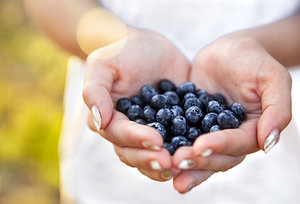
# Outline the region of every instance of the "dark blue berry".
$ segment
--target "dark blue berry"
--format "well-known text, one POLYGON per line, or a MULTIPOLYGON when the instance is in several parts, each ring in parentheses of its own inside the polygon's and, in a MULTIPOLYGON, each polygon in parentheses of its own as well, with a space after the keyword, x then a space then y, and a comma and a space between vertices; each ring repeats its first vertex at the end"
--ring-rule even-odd
POLYGON ((188 139, 183 136, 177 136, 173 137, 170 144, 174 146, 176 150, 178 148, 178 144, 182 141, 188 141, 186 140, 188 139))
POLYGON ((172 120, 171 125, 171 130, 174 135, 184 135, 186 133, 187 127, 186 119, 182 116, 177 116, 172 120))
POLYGON ((170 110, 171 110, 172 114, 172 119, 176 117, 177 116, 182 116, 184 112, 183 111, 181 107, 176 105, 174 106, 172 106, 170 110))
POLYGON ((163 94, 167 97, 167 103, 170 105, 178 105, 180 103, 180 99, 176 92, 174 91, 168 91, 163 94))
POLYGON ((221 128, 224 129, 237 128, 239 125, 239 121, 232 112, 228 110, 225 110, 219 114, 217 118, 218 123, 221 128))
POLYGON ((171 156, 172 155, 173 155, 175 151, 176 150, 174 146, 169 143, 163 143, 162 147, 168 150, 171 156))
POLYGON ((196 95, 193 93, 189 93, 185 94, 182 100, 182 104, 184 104, 187 99, 192 98, 196 98, 196 95))
POLYGON ((206 133, 210 131, 211 127, 217 124, 217 119, 218 115, 215 113, 208 113, 203 119, 201 123, 202 130, 206 133))
POLYGON ((145 85, 141 87, 140 91, 140 95, 143 101, 149 104, 153 96, 157 94, 157 91, 150 85, 145 85))
POLYGON ((185 117, 186 119, 189 123, 190 124, 194 125, 198 123, 203 115, 203 113, 201 109, 199 107, 195 106, 191 106, 191 107, 187 109, 185 113, 185 117))
POLYGON ((140 105, 138 106, 142 107, 144 106, 144 102, 141 97, 136 95, 137 96, 134 96, 130 97, 130 100, 133 105, 140 105))
POLYGON ((118 100, 116 105, 116 109, 121 112, 125 114, 126 114, 128 110, 131 106, 132 105, 128 98, 122 98, 118 100))
POLYGON ((158 87, 157 87, 161 94, 162 93, 163 93, 167 91, 173 91, 177 88, 176 87, 174 83, 167 79, 164 79, 158 82, 158 87))
POLYGON ((209 102, 209 101, 213 100, 212 96, 210 94, 204 93, 199 97, 199 99, 204 106, 207 107, 207 106, 209 102))
POLYGON ((187 131, 187 132, 186 136, 189 141, 193 142, 200 136, 201 132, 198 128, 194 127, 190 127, 187 131))
POLYGON ((179 142, 177 146, 177 149, 182 146, 192 146, 193 143, 187 140, 183 140, 179 142))
POLYGON ((166 141, 167 136, 167 132, 165 127, 161 124, 158 122, 154 122, 152 123, 148 123, 147 126, 154 128, 160 133, 164 141, 165 139, 166 141))
POLYGON ((222 130, 220 129, 222 128, 218 125, 215 125, 211 127, 209 132, 214 132, 222 130))
POLYGON ((156 111, 149 106, 145 106, 144 108, 143 115, 144 120, 148 123, 153 122, 155 122, 156 111))
POLYGON ((220 104, 224 104, 227 105, 227 102, 224 96, 220 93, 214 93, 213 95, 214 99, 220 103, 220 104))
POLYGON ((126 114, 129 119, 134 121, 135 120, 142 117, 143 116, 143 112, 142 108, 138 105, 133 105, 128 109, 127 114, 126 114))
POLYGON ((195 93, 198 98, 203 94, 207 94, 207 92, 203 90, 199 89, 197 89, 195 93))
POLYGON ((164 109, 160 109, 156 114, 156 121, 164 125, 165 127, 169 125, 171 121, 172 117, 172 113, 170 109, 166 108, 162 108, 164 109))
POLYGON ((207 111, 208 113, 213 112, 218 114, 224 110, 224 109, 220 104, 220 103, 214 100, 211 101, 210 100, 207 106, 207 111))
POLYGON ((236 103, 236 102, 232 104, 231 105, 229 108, 235 115, 240 121, 242 121, 246 119, 246 111, 243 106, 239 103, 236 103))
POLYGON ((185 94, 190 92, 193 93, 195 92, 196 88, 194 83, 190 82, 185 82, 181 84, 177 87, 176 91, 180 97, 184 96, 185 94))
POLYGON ((142 119, 137 119, 134 121, 140 124, 145 125, 146 125, 146 122, 142 119))
POLYGON ((151 107, 152 107, 158 110, 159 109, 163 108, 167 108, 168 106, 167 97, 165 95, 157 94, 158 95, 154 95, 152 98, 150 103, 151 107))
POLYGON ((196 106, 200 108, 200 109, 202 108, 202 104, 200 100, 197 98, 190 98, 186 100, 184 104, 184 110, 187 110, 188 109, 192 106, 196 106))

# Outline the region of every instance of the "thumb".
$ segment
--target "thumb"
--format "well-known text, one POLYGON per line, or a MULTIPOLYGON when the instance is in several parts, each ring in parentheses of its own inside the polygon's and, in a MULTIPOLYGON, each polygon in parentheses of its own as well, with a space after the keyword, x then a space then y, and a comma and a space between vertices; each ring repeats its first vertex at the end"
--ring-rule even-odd
POLYGON ((278 141, 280 133, 289 123, 291 119, 291 78, 289 74, 284 67, 280 67, 279 72, 276 71, 269 75, 267 81, 265 78, 264 80, 266 84, 263 91, 261 95, 262 107, 263 112, 258 122, 258 141, 259 147, 267 153, 273 148, 278 141))
POLYGON ((83 93, 83 98, 86 104, 91 111, 96 129, 99 131, 100 129, 104 129, 108 124, 111 119, 113 110, 113 103, 111 95, 111 91, 116 74, 116 70, 115 69, 105 65, 102 60, 97 59, 92 57, 87 59, 87 67, 85 75, 85 79, 83 93))

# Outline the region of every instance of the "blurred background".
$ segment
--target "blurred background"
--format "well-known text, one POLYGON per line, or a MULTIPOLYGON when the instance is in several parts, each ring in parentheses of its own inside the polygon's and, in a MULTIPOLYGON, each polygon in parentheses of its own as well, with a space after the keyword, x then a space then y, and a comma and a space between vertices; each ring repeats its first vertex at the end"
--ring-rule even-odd
POLYGON ((62 105, 65 75, 67 64, 68 55, 61 50, 46 37, 35 29, 30 23, 21 0, 0 0, 0 203, 7 204, 29 204, 41 203, 45 204, 59 203, 59 183, 58 154, 57 149, 60 130, 62 119, 62 105))

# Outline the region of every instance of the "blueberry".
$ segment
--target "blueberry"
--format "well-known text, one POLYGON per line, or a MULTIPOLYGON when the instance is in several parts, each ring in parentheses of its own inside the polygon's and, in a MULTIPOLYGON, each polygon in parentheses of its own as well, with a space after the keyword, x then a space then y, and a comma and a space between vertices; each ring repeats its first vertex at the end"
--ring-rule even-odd
POLYGON ((246 111, 243 106, 239 103, 234 102, 236 103, 231 104, 229 108, 235 115, 240 121, 242 121, 246 119, 246 111))
POLYGON ((199 99, 204 106, 206 107, 208 105, 209 101, 213 100, 212 96, 210 94, 204 93, 199 97, 199 99))
POLYGON ((162 93, 163 93, 167 91, 173 91, 177 88, 176 87, 174 83, 167 79, 164 79, 158 82, 158 87, 157 87, 161 94, 162 93))
POLYGON ((136 95, 137 96, 134 96, 130 97, 130 100, 133 105, 135 104, 136 105, 140 105, 138 106, 143 107, 144 106, 144 102, 141 97, 136 95))
POLYGON ((167 103, 170 105, 178 105, 180 103, 180 99, 176 92, 174 91, 168 91, 163 94, 167 97, 167 103))
POLYGON ((143 116, 144 120, 148 123, 153 122, 155 122, 156 111, 149 106, 145 106, 143 112, 143 116))
POLYGON ((225 110, 219 114, 217 118, 218 123, 221 128, 224 129, 237 128, 239 125, 239 121, 232 112, 228 110, 225 110))
POLYGON ((207 92, 203 90, 199 89, 197 89, 195 93, 198 98, 203 94, 207 94, 207 92))
POLYGON ((182 116, 184 112, 183 111, 181 107, 176 105, 174 106, 172 106, 170 110, 171 110, 172 114, 172 119, 176 117, 177 116, 182 116))
POLYGON ((173 155, 175 151, 175 147, 169 143, 163 143, 162 147, 168 150, 171 156, 172 155, 173 155))
POLYGON ((191 106, 191 107, 187 109, 185 113, 185 117, 186 119, 189 123, 190 124, 194 125, 198 123, 203 115, 203 113, 201 109, 199 107, 195 106, 191 106))
POLYGON ((227 106, 227 102, 224 96, 220 93, 214 93, 213 95, 214 99, 220 103, 221 105, 224 104, 227 106))
POLYGON ((178 148, 178 144, 182 141, 187 141, 187 139, 183 136, 177 136, 173 137, 170 144, 174 146, 176 150, 178 148))
POLYGON ((187 99, 192 98, 196 98, 196 95, 193 93, 189 93, 185 94, 182 100, 183 105, 187 99))
POLYGON ((131 106, 132 105, 130 101, 128 101, 130 100, 126 98, 122 98, 118 100, 116 105, 116 109, 121 112, 125 114, 126 114, 128 110, 131 106))
POLYGON ((174 135, 184 135, 186 132, 187 128, 186 119, 182 116, 177 116, 172 120, 171 125, 171 130, 174 135))
POLYGON ((208 113, 203 119, 201 123, 202 123, 202 127, 201 125, 203 131, 206 133, 210 131, 211 127, 217 124, 217 120, 218 116, 216 113, 208 113))
POLYGON ((184 104, 184 110, 186 110, 192 106, 196 106, 200 108, 200 109, 202 108, 202 104, 200 100, 197 98, 190 98, 186 100, 184 104))
POLYGON ((211 132, 220 131, 221 129, 221 127, 219 125, 215 125, 211 127, 209 132, 211 132))
POLYGON ((196 139, 197 138, 200 136, 201 132, 198 128, 194 127, 189 127, 191 128, 188 128, 186 136, 189 141, 194 142, 196 139))
POLYGON ((192 142, 191 142, 187 140, 183 140, 179 142, 177 146, 177 148, 181 147, 182 146, 192 146, 192 142))
POLYGON ((220 104, 220 103, 214 100, 211 101, 210 100, 207 106, 207 111, 208 113, 213 112, 218 114, 224 110, 224 109, 220 104))
POLYGON ((185 82, 181 84, 177 87, 176 91, 180 97, 184 96, 185 94, 190 92, 193 93, 195 92, 196 88, 194 83, 190 82, 185 82))
POLYGON ((129 119, 134 121, 135 120, 142 117, 143 116, 143 112, 142 108, 138 105, 133 105, 128 109, 127 114, 126 114, 129 119))
POLYGON ((165 95, 157 94, 158 95, 154 95, 151 100, 150 103, 151 106, 156 109, 166 108, 168 107, 167 98, 165 95))
POLYGON ((164 141, 165 139, 166 141, 167 136, 167 132, 165 127, 161 124, 158 122, 154 122, 152 123, 148 123, 147 126, 154 128, 160 133, 164 141))
POLYGON ((145 85, 141 87, 140 91, 140 95, 143 101, 147 103, 151 103, 150 102, 153 96, 157 94, 157 91, 150 85, 145 85))
POLYGON ((140 123, 138 124, 146 125, 146 122, 142 119, 138 118, 140 119, 136 119, 135 122, 140 123))
POLYGON ((160 109, 156 114, 156 121, 164 125, 165 127, 169 125, 171 121, 172 115, 172 114, 171 110, 167 108, 162 108, 164 109, 160 109))

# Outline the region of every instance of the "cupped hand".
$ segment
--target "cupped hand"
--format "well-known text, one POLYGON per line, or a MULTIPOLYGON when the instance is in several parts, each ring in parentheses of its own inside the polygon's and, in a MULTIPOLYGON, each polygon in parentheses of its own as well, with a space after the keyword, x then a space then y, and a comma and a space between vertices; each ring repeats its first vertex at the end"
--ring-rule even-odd
POLYGON ((255 152, 261 149, 267 153, 278 142, 280 133, 288 124, 291 118, 291 78, 287 70, 262 47, 259 42, 249 37, 243 37, 238 35, 232 34, 219 39, 198 53, 193 63, 190 80, 195 83, 197 87, 202 88, 211 93, 219 92, 226 96, 228 103, 237 102, 241 103, 245 108, 247 112, 247 119, 236 129, 229 129, 201 135, 190 148, 180 148, 173 157, 173 165, 191 170, 183 172, 174 179, 174 187, 180 192, 184 192, 199 184, 217 171, 225 171, 240 163, 245 157, 245 155, 255 152))
POLYGON ((130 28, 128 34, 125 45, 117 55, 109 59, 102 59, 114 45, 101 48, 95 51, 88 57, 83 95, 84 101, 91 111, 92 119, 90 119, 89 126, 100 134, 114 145, 115 150, 121 161, 132 167, 137 167, 144 174, 152 179, 162 181, 170 179, 173 175, 178 173, 178 170, 172 169, 172 165, 171 158, 167 150, 159 148, 163 145, 163 140, 160 134, 154 129, 129 120, 124 114, 114 110, 114 104, 118 99, 131 96, 139 92, 141 86, 147 84, 155 84, 161 79, 166 78, 171 79, 177 84, 187 81, 190 67, 190 64, 183 54, 170 42, 162 36, 150 31, 136 29, 130 28))

